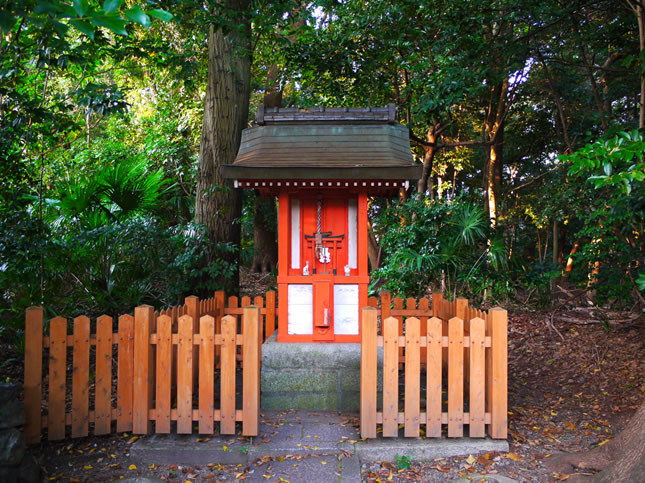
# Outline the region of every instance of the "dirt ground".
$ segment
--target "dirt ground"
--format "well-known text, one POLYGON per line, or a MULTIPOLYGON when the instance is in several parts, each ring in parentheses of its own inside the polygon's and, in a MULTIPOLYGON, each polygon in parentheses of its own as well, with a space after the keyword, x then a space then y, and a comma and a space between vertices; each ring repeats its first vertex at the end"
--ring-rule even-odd
MULTIPOLYGON (((544 481, 565 480, 571 475, 548 473, 543 462, 555 453, 581 451, 607 443, 622 429, 645 396, 645 318, 631 313, 612 312, 574 308, 554 313, 545 311, 533 312, 517 310, 509 312, 509 441, 511 453, 470 455, 427 462, 412 461, 404 454, 394 461, 363 465, 362 472, 363 481, 447 481, 476 474, 501 475, 522 481, 544 481)), ((31 449, 42 465, 46 481, 100 481, 141 476, 155 477, 170 481, 231 481, 248 478, 257 467, 223 466, 216 463, 204 467, 158 466, 152 461, 145 467, 133 467, 128 457, 130 445, 137 439, 128 433, 106 437, 91 437, 52 443, 46 442, 31 449)), ((10 347, 1 347, 0 376, 3 380, 20 381, 22 377, 22 359, 10 347)))

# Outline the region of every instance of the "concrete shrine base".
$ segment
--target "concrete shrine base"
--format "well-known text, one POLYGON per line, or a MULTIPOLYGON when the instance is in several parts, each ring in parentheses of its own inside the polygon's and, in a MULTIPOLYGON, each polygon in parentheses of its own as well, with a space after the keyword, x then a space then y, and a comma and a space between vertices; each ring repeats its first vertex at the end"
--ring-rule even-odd
POLYGON ((349 412, 360 411, 360 343, 278 343, 276 332, 262 346, 261 393, 261 408, 266 409, 292 409, 333 410, 349 412))

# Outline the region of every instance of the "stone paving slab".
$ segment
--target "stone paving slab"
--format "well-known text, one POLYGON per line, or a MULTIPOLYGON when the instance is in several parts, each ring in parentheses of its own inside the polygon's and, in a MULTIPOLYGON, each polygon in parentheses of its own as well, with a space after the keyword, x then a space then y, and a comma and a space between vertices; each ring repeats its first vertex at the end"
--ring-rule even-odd
MULTIPOLYGON (((341 481, 360 482, 360 463, 388 461, 394 462, 398 456, 409 456, 416 461, 428 461, 434 459, 492 451, 507 452, 509 448, 506 440, 455 438, 430 439, 386 438, 370 440, 361 440, 356 425, 358 414, 314 411, 263 411, 259 437, 253 438, 216 435, 211 436, 187 435, 155 435, 141 438, 132 445, 130 455, 133 460, 162 465, 175 464, 181 465, 236 464, 249 465, 252 471, 257 461, 270 456, 275 458, 272 463, 274 468, 293 473, 292 478, 282 477, 290 481, 340 481, 337 472, 341 473, 341 481), (340 464, 337 456, 343 452, 340 464), (285 457, 281 463, 279 457, 285 457)), ((265 481, 258 467, 254 472, 252 481, 265 481)))
POLYGON ((282 462, 275 459, 260 466, 254 465, 246 480, 254 483, 270 481, 275 481, 282 478, 292 483, 303 482, 333 482, 346 481, 342 476, 342 466, 336 455, 329 455, 325 456, 307 456, 300 459, 286 458, 282 462), (267 475, 271 479, 266 479, 267 475))
POLYGON ((509 446, 507 440, 494 440, 487 438, 472 439, 468 438, 441 438, 421 440, 417 439, 393 438, 389 439, 381 439, 360 441, 354 446, 361 462, 395 461, 397 456, 408 456, 417 461, 428 461, 438 458, 444 458, 464 455, 484 453, 493 451, 502 452, 509 452, 509 446))

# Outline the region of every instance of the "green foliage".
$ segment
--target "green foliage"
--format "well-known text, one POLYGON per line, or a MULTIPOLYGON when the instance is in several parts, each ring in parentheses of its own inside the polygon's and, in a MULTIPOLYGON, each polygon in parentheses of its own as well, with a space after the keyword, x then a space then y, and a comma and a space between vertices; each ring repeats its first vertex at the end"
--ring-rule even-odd
POLYGON ((87 0, 74 0, 70 6, 67 2, 46 2, 41 0, 34 3, 22 1, 10 2, 8 9, 6 4, 0 16, 0 27, 5 35, 11 32, 21 20, 42 28, 49 24, 61 35, 67 34, 70 25, 94 41, 96 29, 100 27, 105 28, 115 34, 127 36, 128 32, 126 28, 128 22, 137 23, 147 29, 151 24, 150 15, 163 21, 169 21, 174 17, 170 13, 160 9, 152 9, 145 12, 140 5, 134 5, 127 9, 121 9, 123 0, 108 0, 100 6, 87 0))
POLYGON ((401 470, 408 469, 411 467, 413 461, 413 457, 411 454, 407 455, 399 455, 398 452, 395 456, 395 462, 397 470, 401 470))
POLYGON ((610 187, 617 191, 616 195, 630 195, 634 187, 641 187, 645 176, 645 163, 642 158, 645 151, 645 135, 635 130, 631 132, 620 132, 614 136, 609 136, 588 144, 572 154, 561 158, 565 161, 571 163, 568 174, 586 177, 593 182, 596 189, 610 187))
POLYGON ((638 290, 635 279, 639 278, 640 262, 645 254, 643 247, 643 216, 645 212, 645 163, 642 157, 645 150, 645 139, 642 133, 636 131, 629 133, 623 132, 597 140, 563 159, 570 165, 568 173, 584 183, 593 184, 594 196, 586 210, 579 214, 583 223, 577 235, 587 241, 576 258, 587 270, 590 286, 596 290, 600 301, 629 300, 633 290, 638 290))
POLYGON ((373 284, 380 284, 391 293, 409 296, 421 296, 432 286, 436 286, 443 278, 449 293, 473 290, 477 285, 475 274, 485 271, 500 269, 505 264, 504 249, 497 241, 487 245, 487 224, 482 209, 465 200, 448 201, 413 198, 404 202, 396 202, 386 209, 373 213, 373 222, 380 239, 380 243, 387 254, 382 267, 373 272, 373 284))

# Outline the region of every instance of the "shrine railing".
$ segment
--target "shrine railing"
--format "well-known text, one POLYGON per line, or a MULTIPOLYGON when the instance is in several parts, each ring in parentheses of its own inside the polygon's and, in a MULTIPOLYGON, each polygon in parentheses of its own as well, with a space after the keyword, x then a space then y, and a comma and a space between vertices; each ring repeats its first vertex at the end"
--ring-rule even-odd
POLYGON ((200 435, 214 433, 214 423, 219 423, 221 434, 234 434, 236 422, 242 422, 242 435, 257 435, 260 396, 259 379, 262 341, 275 330, 275 292, 268 292, 266 298, 256 297, 252 306, 250 298, 225 297, 223 292, 217 292, 212 298, 201 300, 196 297, 187 297, 183 305, 155 312, 151 306, 139 306, 130 314, 121 315, 114 324, 112 317, 102 315, 94 321, 84 315, 71 321, 61 316, 45 321, 43 307, 31 307, 26 312, 25 341, 25 438, 28 443, 40 442, 42 429, 47 429, 48 440, 87 436, 91 432, 96 435, 127 431, 139 435, 153 432, 170 433, 172 423, 178 433, 192 433, 193 422, 198 422, 200 435))
POLYGON ((375 298, 362 313, 361 370, 361 435, 365 438, 376 438, 378 424, 382 425, 382 436, 397 437, 401 426, 404 437, 420 437, 420 428, 424 425, 426 437, 441 437, 444 426, 448 437, 462 437, 467 424, 469 437, 484 437, 487 433, 493 438, 507 438, 507 312, 497 307, 486 312, 471 307, 466 299, 458 299, 453 302, 445 301, 440 293, 433 296, 433 310, 428 309, 429 301, 422 298, 417 308, 415 299, 407 299, 404 309, 402 299, 394 299, 394 308, 390 308, 388 293, 381 300, 381 311, 377 310, 375 298), (400 382, 404 382, 404 394, 399 393, 400 382), (379 311, 382 320, 379 328, 379 311), (447 393, 447 401, 442 395, 447 393))

